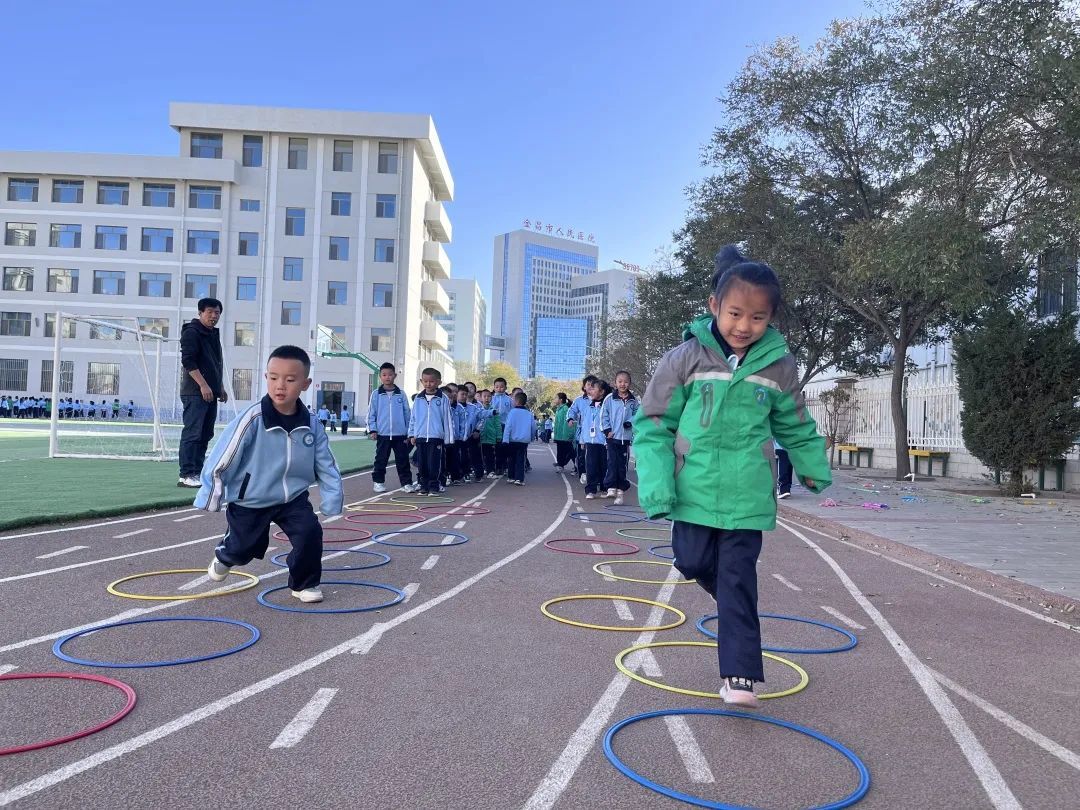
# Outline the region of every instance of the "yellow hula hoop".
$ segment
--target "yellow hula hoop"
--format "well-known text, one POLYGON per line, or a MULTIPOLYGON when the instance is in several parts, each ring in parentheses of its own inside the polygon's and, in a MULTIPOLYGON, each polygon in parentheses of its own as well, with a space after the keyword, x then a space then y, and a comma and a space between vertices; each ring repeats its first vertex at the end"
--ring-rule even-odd
MULTIPOLYGON (((619 576, 614 574, 608 574, 599 570, 600 566, 605 566, 623 564, 640 564, 673 567, 672 563, 658 561, 640 560, 615 560, 611 561, 596 563, 592 568, 594 571, 602 576, 621 581, 649 584, 668 584, 668 580, 659 580, 639 579, 619 576)), ((671 584, 691 584, 696 582, 696 580, 687 580, 676 580, 671 584)))
POLYGON ((602 595, 580 594, 556 597, 543 603, 540 608, 543 614, 561 623, 589 629, 628 632, 655 631, 671 629, 684 623, 686 619, 685 614, 678 609, 660 602, 641 598, 617 595, 602 595), (548 610, 549 606, 561 602, 575 600, 613 600, 616 599, 655 606, 675 613, 679 618, 670 624, 655 626, 635 627, 599 625, 579 622, 561 617, 548 610))
MULTIPOLYGON (((706 698, 720 699, 719 692, 709 692, 680 688, 647 678, 629 669, 622 661, 627 655, 641 650, 662 647, 687 646, 717 648, 716 642, 676 641, 674 642, 655 642, 633 646, 620 652, 615 659, 616 667, 630 678, 653 687, 680 694, 706 698)), ((799 683, 787 690, 757 695, 758 699, 771 699, 789 696, 804 690, 810 681, 806 671, 793 661, 768 652, 762 651, 762 656, 776 661, 794 670, 800 677, 799 683)))
POLYGON ((378 502, 356 502, 356 503, 344 506, 346 510, 354 512, 383 513, 405 513, 413 511, 418 511, 419 507, 418 505, 400 503, 378 502))
POLYGON ((455 499, 449 496, 441 495, 430 495, 426 496, 418 495, 404 495, 400 496, 391 496, 390 501, 396 504, 405 504, 420 505, 424 504, 439 505, 450 503, 454 503, 455 499))
POLYGON ((241 587, 231 589, 224 591, 213 591, 189 595, 147 595, 133 594, 118 590, 117 586, 128 581, 158 575, 185 574, 206 574, 206 569, 173 569, 143 573, 127 576, 110 583, 107 587, 107 592, 120 597, 139 600, 162 601, 189 600, 229 595, 250 589, 259 584, 259 578, 251 574, 240 571, 230 571, 228 575, 236 575, 250 580, 241 587))

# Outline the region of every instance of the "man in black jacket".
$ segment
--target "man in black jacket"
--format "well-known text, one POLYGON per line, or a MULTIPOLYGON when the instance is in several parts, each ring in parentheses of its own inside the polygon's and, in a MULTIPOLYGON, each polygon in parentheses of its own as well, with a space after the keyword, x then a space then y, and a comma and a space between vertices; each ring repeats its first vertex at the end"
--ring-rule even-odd
POLYGON ((222 303, 213 297, 198 300, 199 317, 183 325, 180 336, 181 360, 185 372, 180 393, 183 409, 183 427, 179 449, 180 476, 178 486, 196 488, 200 486, 200 475, 209 442, 214 433, 218 402, 226 402, 228 398, 223 381, 223 359, 219 331, 216 326, 222 312, 222 303))

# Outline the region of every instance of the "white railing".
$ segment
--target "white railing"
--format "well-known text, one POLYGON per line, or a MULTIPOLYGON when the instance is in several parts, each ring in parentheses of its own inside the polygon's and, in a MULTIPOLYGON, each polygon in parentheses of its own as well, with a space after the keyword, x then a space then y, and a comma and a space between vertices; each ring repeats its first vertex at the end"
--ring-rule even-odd
POLYGON ((850 441, 861 446, 876 447, 894 447, 894 430, 891 412, 891 377, 886 375, 868 378, 860 378, 855 385, 855 428, 850 441))
POLYGON ((938 368, 937 373, 929 369, 921 370, 907 378, 907 406, 908 445, 925 449, 958 450, 964 449, 960 416, 962 407, 957 384, 951 366, 945 369, 938 368))

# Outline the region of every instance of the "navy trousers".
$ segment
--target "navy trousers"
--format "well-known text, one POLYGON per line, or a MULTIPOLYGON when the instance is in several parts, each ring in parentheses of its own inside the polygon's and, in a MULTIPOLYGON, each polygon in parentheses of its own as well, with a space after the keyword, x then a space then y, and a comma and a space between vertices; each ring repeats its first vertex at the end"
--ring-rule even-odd
POLYGON ((181 397, 183 408, 183 426, 178 451, 181 477, 199 477, 203 466, 209 441, 213 437, 218 404, 216 399, 208 403, 199 395, 193 396, 185 395, 181 397))
POLYGON ((236 503, 228 504, 226 514, 228 529, 215 550, 217 559, 228 566, 244 566, 256 558, 263 559, 269 544, 269 529, 271 522, 276 523, 288 537, 292 547, 286 559, 289 570, 289 587, 295 591, 318 586, 321 581, 321 559, 323 551, 323 530, 310 503, 307 491, 287 503, 261 508, 244 507, 236 503))
POLYGON ((625 492, 631 488, 627 475, 629 456, 630 440, 607 439, 606 473, 603 485, 605 489, 615 489, 625 492))
POLYGON ((777 448, 775 451, 777 459, 778 481, 778 491, 781 493, 790 493, 792 484, 793 470, 793 466, 790 460, 788 452, 783 449, 777 448))
POLYGON ((527 452, 529 444, 526 442, 514 442, 512 441, 508 443, 508 470, 507 475, 509 480, 524 481, 526 468, 525 464, 527 452))
POLYGON ((467 443, 470 463, 475 480, 481 479, 485 473, 485 466, 479 437, 475 438, 470 438, 467 443))
POLYGON ((507 444, 500 440, 495 443, 495 470, 496 474, 501 475, 506 474, 508 450, 507 444))
POLYGON ((575 460, 576 471, 579 475, 586 472, 586 460, 585 449, 586 445, 583 443, 575 442, 576 446, 576 450, 574 458, 575 460))
POLYGON ((486 474, 495 473, 497 468, 496 449, 498 445, 494 444, 481 444, 481 452, 483 457, 486 474))
POLYGON ((596 494, 604 481, 607 463, 607 451, 605 445, 600 444, 586 443, 584 453, 585 457, 584 470, 587 476, 585 488, 586 494, 596 494))
POLYGON ((443 470, 443 439, 427 439, 417 438, 416 442, 418 469, 418 481, 421 491, 437 494, 440 490, 440 480, 443 470))
POLYGON ((672 527, 672 546, 675 567, 688 579, 695 579, 716 601, 718 618, 716 623, 720 677, 743 677, 758 681, 764 680, 759 619, 757 609, 757 578, 756 565, 762 542, 762 532, 757 530, 724 530, 675 520, 672 527))
POLYGON ((409 446, 407 438, 403 436, 388 437, 380 435, 376 440, 376 450, 372 474, 372 479, 374 483, 384 484, 389 456, 393 452, 400 485, 405 486, 412 483, 412 475, 409 463, 409 446))
POLYGON ((567 464, 574 460, 575 452, 572 441, 568 440, 556 440, 556 465, 561 468, 567 464))

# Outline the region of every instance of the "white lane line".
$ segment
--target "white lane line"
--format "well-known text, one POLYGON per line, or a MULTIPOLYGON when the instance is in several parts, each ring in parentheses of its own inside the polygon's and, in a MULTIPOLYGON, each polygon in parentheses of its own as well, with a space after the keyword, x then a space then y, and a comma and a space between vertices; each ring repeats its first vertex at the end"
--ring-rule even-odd
POLYGON ((689 725, 684 717, 668 715, 665 719, 665 723, 691 781, 698 783, 714 783, 715 779, 707 761, 689 725))
POLYGON ((865 630, 866 627, 858 623, 849 617, 834 608, 823 605, 821 607, 824 611, 840 621, 852 629, 861 630, 865 630))
POLYGON ((0 675, 6 674, 18 668, 16 665, 0 665, 0 675))
POLYGON ((407 584, 402 590, 406 594, 403 603, 407 603, 420 588, 420 584, 416 582, 407 584))
POLYGON ((613 602, 616 613, 623 621, 633 621, 634 618, 627 602, 621 599, 614 599, 613 602))
POLYGON ((154 531, 152 527, 148 527, 123 533, 113 536, 113 539, 121 539, 154 531))
POLYGON ((338 689, 320 688, 314 696, 284 728, 270 745, 270 749, 294 747, 306 736, 337 693, 338 689))
POLYGON ((211 581, 210 577, 205 574, 182 585, 178 586, 177 591, 186 591, 191 590, 203 584, 211 581))
POLYGON ((466 520, 463 520, 456 523, 453 528, 455 529, 459 529, 463 528, 466 524, 466 520))
POLYGON ((90 548, 87 546, 78 545, 49 553, 37 556, 36 559, 46 559, 63 555, 73 552, 90 548))
POLYGON ((824 550, 792 526, 778 520, 779 525, 798 537, 815 551, 836 574, 853 598, 881 631, 912 675, 957 743, 995 808, 1010 810, 1021 810, 1021 805, 988 754, 954 705, 930 672, 879 611, 859 589, 839 564, 824 550))
POLYGON ((596 533, 595 530, 590 527, 585 527, 584 532, 587 537, 595 537, 596 533))
POLYGON ((598 569, 601 573, 605 581, 610 582, 616 582, 618 581, 612 574, 610 567, 607 565, 601 565, 598 569))
POLYGON ((940 574, 935 573, 880 552, 865 548, 858 544, 835 537, 812 527, 791 521, 786 521, 793 525, 828 539, 881 558, 921 574, 941 581, 1027 615, 1031 617, 1060 628, 1080 633, 1080 626, 1075 626, 1008 601, 1002 598, 989 594, 940 574))
MULTIPOLYGON (((567 501, 555 519, 543 532, 520 548, 445 592, 424 602, 386 622, 375 625, 360 635, 235 692, 131 738, 21 784, 0 792, 0 808, 47 789, 87 771, 145 747, 176 732, 184 729, 315 668, 345 653, 368 651, 388 631, 451 599, 532 550, 549 537, 566 518, 570 508, 570 489, 567 483, 567 501)), ((660 621, 659 608, 654 608, 655 617, 649 619, 652 625, 660 621)), ((624 683, 619 694, 631 680, 620 672, 618 676, 624 683)))
POLYGON ((458 538, 454 535, 446 535, 441 542, 441 545, 448 545, 458 540, 458 538))
POLYGON ((796 592, 801 592, 802 588, 796 585, 778 573, 773 573, 772 576, 783 585, 796 592))
POLYGON ((183 522, 192 520, 204 517, 204 513, 200 513, 181 518, 174 519, 173 523, 174 522, 183 522))
MULTIPOLYGON (((582 762, 592 749, 603 729, 607 726, 618 703, 632 679, 619 671, 613 678, 586 718, 575 731, 560 755, 524 806, 524 810, 550 810, 560 798, 582 762)), ((655 601, 666 604, 670 601, 679 573, 672 567, 655 601)), ((631 646, 651 643, 657 631, 647 631, 640 634, 631 646)), ((662 608, 654 605, 646 622, 650 625, 657 625, 662 617, 662 608)))
POLYGON ((276 551, 277 547, 275 546, 269 546, 266 551, 268 553, 275 551, 276 551))
POLYGON ((104 558, 33 572, 1 578, 0 583, 4 583, 14 581, 38 577, 106 562, 110 562, 137 556, 203 543, 209 540, 218 539, 219 535, 213 535, 198 539, 156 548, 142 550, 121 555, 104 558))
POLYGON ((594 553, 599 554, 603 554, 603 546, 599 543, 591 543, 591 547, 594 553))
POLYGON ((1058 759, 1077 770, 1080 770, 1080 755, 1055 742, 1026 724, 994 705, 977 696, 939 672, 928 668, 929 672, 944 686, 987 713, 1058 759))
POLYGON ((433 568, 437 563, 439 559, 439 555, 435 554, 427 558, 421 567, 421 570, 429 570, 433 568))

